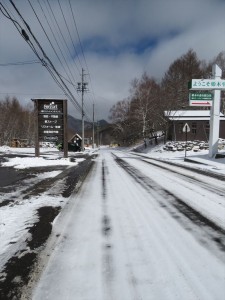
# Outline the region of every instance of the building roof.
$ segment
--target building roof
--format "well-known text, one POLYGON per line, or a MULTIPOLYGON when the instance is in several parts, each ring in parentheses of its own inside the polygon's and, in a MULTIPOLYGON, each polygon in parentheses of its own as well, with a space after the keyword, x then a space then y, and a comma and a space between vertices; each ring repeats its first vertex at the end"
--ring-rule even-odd
MULTIPOLYGON (((164 114, 172 121, 189 121, 187 120, 196 121, 200 121, 198 120, 205 121, 209 121, 210 119, 210 110, 180 110, 178 111, 165 111, 164 114)), ((225 117, 221 112, 220 114, 220 120, 224 120, 225 122, 225 117)))

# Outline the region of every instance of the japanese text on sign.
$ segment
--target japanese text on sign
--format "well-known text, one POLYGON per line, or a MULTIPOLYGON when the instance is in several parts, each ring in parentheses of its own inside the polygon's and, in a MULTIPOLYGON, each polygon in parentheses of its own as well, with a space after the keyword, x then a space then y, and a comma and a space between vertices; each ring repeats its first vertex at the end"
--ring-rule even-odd
POLYGON ((225 80, 217 79, 192 79, 190 86, 190 89, 202 90, 207 89, 207 90, 218 89, 225 89, 225 80))
POLYGON ((212 100, 213 98, 213 94, 205 92, 206 93, 199 93, 197 92, 193 93, 193 92, 189 94, 189 99, 192 100, 212 100))

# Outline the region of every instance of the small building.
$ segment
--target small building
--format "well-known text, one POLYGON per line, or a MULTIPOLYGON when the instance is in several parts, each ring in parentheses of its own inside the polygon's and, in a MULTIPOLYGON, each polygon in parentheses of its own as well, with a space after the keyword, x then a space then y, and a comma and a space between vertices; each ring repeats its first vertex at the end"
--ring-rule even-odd
POLYGON ((68 150, 71 151, 81 151, 81 147, 82 139, 80 135, 76 133, 76 134, 71 137, 68 142, 68 150))
MULTIPOLYGON (((184 125, 187 123, 190 128, 190 132, 188 132, 188 140, 194 140, 207 141, 209 140, 210 124, 210 110, 181 110, 177 111, 165 111, 165 115, 169 120, 169 126, 167 134, 167 139, 174 141, 185 141, 187 135, 183 131, 184 125)), ((223 139, 225 138, 225 116, 220 112, 220 128, 219 137, 223 139)))
POLYGON ((81 146, 82 137, 78 134, 77 133, 75 134, 71 137, 69 138, 68 143, 71 143, 76 144, 80 146, 81 146))
POLYGON ((15 147, 16 148, 20 147, 23 148, 28 146, 28 139, 24 139, 14 138, 11 140, 11 147, 15 147))

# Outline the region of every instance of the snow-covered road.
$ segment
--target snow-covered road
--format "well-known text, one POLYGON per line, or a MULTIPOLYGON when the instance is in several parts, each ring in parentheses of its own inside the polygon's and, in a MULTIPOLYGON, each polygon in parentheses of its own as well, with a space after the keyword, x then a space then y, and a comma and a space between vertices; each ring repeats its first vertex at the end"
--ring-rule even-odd
POLYGON ((52 299, 83 300, 189 300, 225 300, 225 272, 224 219, 225 213, 224 184, 215 179, 177 169, 172 172, 152 165, 138 159, 130 154, 101 150, 93 169, 86 179, 78 194, 71 196, 70 200, 54 224, 52 238, 42 261, 45 267, 38 283, 33 293, 32 299, 37 300, 52 299), (207 183, 210 178, 211 187, 207 189, 207 183))

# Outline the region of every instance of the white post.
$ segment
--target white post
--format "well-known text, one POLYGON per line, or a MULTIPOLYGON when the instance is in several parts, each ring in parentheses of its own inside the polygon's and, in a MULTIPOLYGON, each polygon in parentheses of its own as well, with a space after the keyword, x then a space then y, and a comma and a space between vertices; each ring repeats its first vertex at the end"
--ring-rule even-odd
MULTIPOLYGON (((214 97, 213 104, 211 108, 210 117, 210 127, 209 146, 209 157, 211 158, 215 156, 217 154, 218 150, 219 128, 220 130, 220 100, 221 90, 215 89, 214 92, 214 97)), ((214 76, 214 79, 221 79, 222 74, 222 70, 220 69, 218 65, 214 64, 212 68, 212 72, 214 76)))

